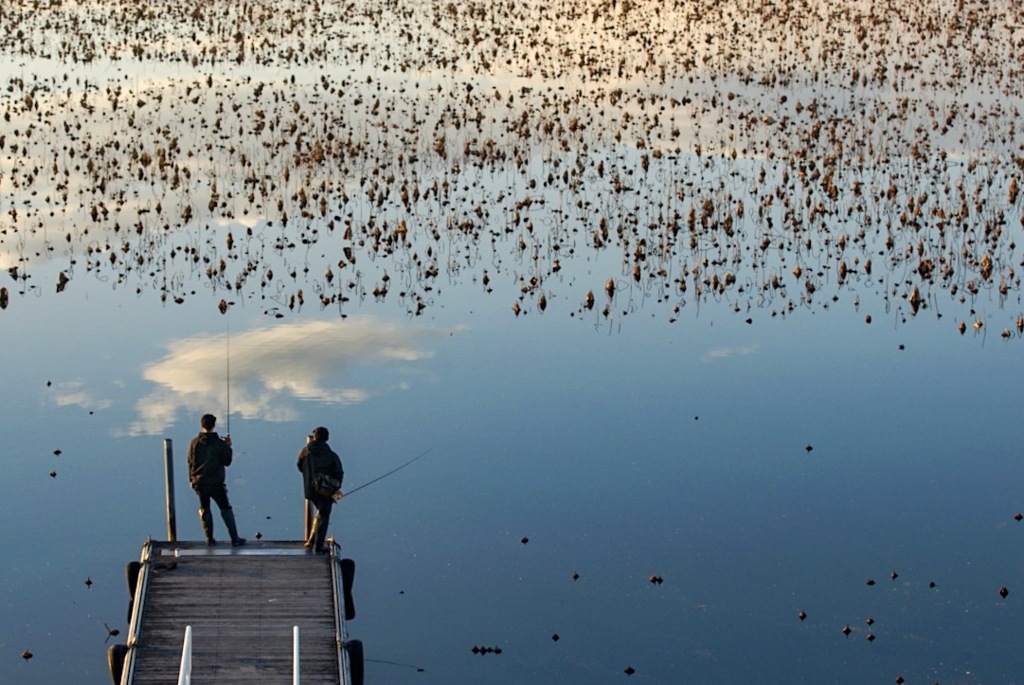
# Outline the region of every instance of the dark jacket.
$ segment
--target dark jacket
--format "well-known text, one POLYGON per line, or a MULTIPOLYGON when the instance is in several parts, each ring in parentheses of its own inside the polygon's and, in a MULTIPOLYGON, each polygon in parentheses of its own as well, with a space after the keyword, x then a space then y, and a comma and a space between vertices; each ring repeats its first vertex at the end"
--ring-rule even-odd
POLYGON ((225 467, 231 465, 233 453, 232 448, 223 441, 216 432, 202 432, 190 442, 188 454, 189 477, 192 488, 225 485, 225 467))
POLYGON ((315 440, 308 443, 299 453, 297 464, 298 470, 303 473, 304 492, 306 499, 312 499, 317 496, 313 482, 316 475, 320 473, 326 473, 342 481, 344 474, 340 458, 330 447, 327 443, 315 440))

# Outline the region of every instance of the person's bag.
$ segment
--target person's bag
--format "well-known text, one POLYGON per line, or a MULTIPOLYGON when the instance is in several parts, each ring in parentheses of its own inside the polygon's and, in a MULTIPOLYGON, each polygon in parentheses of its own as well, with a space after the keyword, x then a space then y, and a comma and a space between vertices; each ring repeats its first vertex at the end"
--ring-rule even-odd
POLYGON ((340 490, 341 486, 341 481, 326 473, 319 473, 314 476, 313 485, 316 492, 321 496, 334 498, 340 490))

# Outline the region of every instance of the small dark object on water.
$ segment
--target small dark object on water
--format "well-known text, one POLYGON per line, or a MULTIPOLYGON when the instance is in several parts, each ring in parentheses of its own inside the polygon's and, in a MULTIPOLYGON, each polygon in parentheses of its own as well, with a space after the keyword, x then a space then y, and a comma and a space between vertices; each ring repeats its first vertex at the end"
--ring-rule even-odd
POLYGON ((898 675, 895 679, 895 681, 894 681, 897 685, 901 685, 905 682, 902 676, 898 675))
POLYGON ((49 474, 51 478, 56 478, 57 474, 58 473, 54 470, 49 473, 49 474))
POLYGON ((875 640, 875 636, 873 633, 869 632, 868 634, 867 632, 866 639, 870 642, 871 642, 875 640))
POLYGON ((1000 597, 1005 598, 1008 596, 1009 592, 1008 588, 1004 586, 1000 588, 999 593, 1000 597))
POLYGON ((663 578, 657 575, 651 575, 649 578, 649 582, 653 584, 659 585, 663 583, 663 578))
POLYGON ((529 538, 525 536, 521 538, 520 541, 522 544, 526 544, 529 542, 529 538))
POLYGON ((257 531, 254 536, 256 540, 260 540, 262 537, 262 533, 259 531, 257 531))
POLYGON ((62 454, 62 450, 60 449, 55 449, 53 452, 54 455, 59 456, 62 454))
POLYGON ((627 676, 631 676, 632 675, 636 672, 634 668, 628 665, 624 671, 624 672, 627 676))
POLYGON ((875 580, 873 579, 869 579, 866 581, 866 585, 871 586, 875 585, 875 580))
POLYGON ((808 453, 812 451, 813 450, 813 446, 811 444, 807 444, 805 447, 805 449, 808 453))
POLYGON ((800 621, 801 620, 802 621, 806 619, 807 615, 805 611, 801 610, 800 610, 797 615, 800 621))
POLYGON ((1020 513, 1022 512, 1017 512, 1013 517, 1016 521, 1020 522, 1023 518, 1024 520, 1024 514, 1020 513))
POLYGON ((474 645, 471 651, 475 654, 479 654, 483 655, 491 653, 498 654, 502 654, 502 649, 499 647, 482 647, 474 645))
POLYGON ((33 655, 30 651, 26 650, 21 653, 21 658, 22 658, 27 661, 31 659, 33 655))
POLYGON ((866 620, 866 624, 870 626, 873 625, 874 621, 875 620, 871 617, 870 617, 866 620))
POLYGON ((551 639, 556 642, 559 641, 560 637, 557 633, 554 633, 551 639))
POLYGON ((847 637, 851 634, 852 630, 848 623, 842 628, 842 633, 847 637))
POLYGON ((896 580, 898 578, 899 574, 894 570, 891 572, 891 576, 892 580, 896 580))
POLYGON ((91 577, 87 577, 84 582, 86 586, 87 586, 90 590, 93 583, 91 579, 91 577))
POLYGON ((578 580, 580 576, 578 573, 579 572, 573 572, 572 577, 572 578, 574 581, 578 580))
POLYGON ((934 581, 930 581, 929 584, 929 588, 934 588, 936 587, 936 583, 934 581))
POLYGON ((120 634, 120 630, 116 628, 111 628, 106 624, 104 622, 104 627, 106 628, 108 632, 108 636, 117 636, 120 634))

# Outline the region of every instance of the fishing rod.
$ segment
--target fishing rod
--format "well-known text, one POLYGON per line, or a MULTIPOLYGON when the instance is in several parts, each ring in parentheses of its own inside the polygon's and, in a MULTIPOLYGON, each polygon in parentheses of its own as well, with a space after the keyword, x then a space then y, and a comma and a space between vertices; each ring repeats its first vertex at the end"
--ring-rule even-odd
POLYGON ((231 392, 230 375, 230 330, 229 323, 226 327, 226 375, 227 395, 226 402, 227 406, 226 431, 228 436, 230 436, 230 418, 231 414, 230 407, 230 396, 231 392))
POLYGON ((385 478, 410 465, 428 454, 433 448, 431 447, 426 450, 414 458, 380 476, 377 477, 353 489, 346 493, 339 493, 339 501, 342 496, 348 496, 385 478))

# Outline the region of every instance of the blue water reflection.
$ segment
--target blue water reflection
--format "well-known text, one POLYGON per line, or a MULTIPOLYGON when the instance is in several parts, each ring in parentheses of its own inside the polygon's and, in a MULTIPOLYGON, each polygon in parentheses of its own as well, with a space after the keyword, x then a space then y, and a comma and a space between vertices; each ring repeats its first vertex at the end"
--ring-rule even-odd
MULTIPOLYGON (((235 62, 210 50, 221 23, 188 35, 193 13, 144 18, 176 39, 141 46, 126 12, 107 17, 110 43, 49 42, 72 27, 20 1, 4 11, 25 33, 1 32, 0 149, 0 257, 6 306, 1 313, 0 683, 107 682, 106 625, 126 632, 124 566, 148 537, 164 538, 162 440, 173 440, 179 536, 201 536, 183 457, 202 413, 215 412, 237 448, 227 484, 243 536, 298 540, 303 506, 295 458, 312 426, 328 425, 351 491, 429 449, 423 460, 341 501, 330 529, 357 564, 355 636, 366 644, 369 683, 720 683, 1017 682, 1022 677, 1019 484, 1021 334, 1018 110, 1024 101, 1011 74, 1022 8, 984 3, 890 10, 891 25, 855 3, 832 3, 783 22, 772 4, 574 2, 539 4, 488 6, 511 23, 480 22, 463 5, 368 3, 366 11, 339 16, 333 5, 302 6, 319 20, 281 28, 291 13, 265 7, 267 42, 249 41, 235 62), (908 15, 935 33, 912 37, 908 15), (773 40, 750 38, 752 24, 773 40)), ((103 14, 105 3, 50 3, 53 17, 103 14)))
MULTIPOLYGON (((479 328, 468 314, 453 336, 448 325, 346 320, 352 331, 382 331, 395 355, 370 344, 373 375, 409 379, 378 384, 363 402, 298 401, 289 416, 235 413, 231 427, 239 452, 229 485, 243 531, 274 537, 297 538, 301 523, 294 457, 311 425, 331 425, 352 485, 367 481, 431 446, 428 458, 343 502, 335 531, 360 566, 358 632, 375 658, 417 665, 453 681, 515 682, 527 677, 566 683, 598 680, 629 663, 652 682, 756 678, 809 682, 840 667, 849 678, 875 679, 891 671, 1011 677, 1016 666, 1014 602, 997 596, 1018 563, 1014 442, 1012 350, 968 341, 938 346, 929 330, 873 330, 854 339, 852 331, 800 320, 730 327, 699 321, 681 329, 642 321, 608 337, 569 323, 542 322, 560 344, 537 348, 535 323, 518 319, 479 328), (474 656, 470 646, 502 645, 503 655, 474 656)), ((181 320, 141 328, 125 343, 110 335, 124 315, 144 317, 149 305, 128 303, 105 326, 72 318, 37 366, 8 365, 3 441, 12 457, 3 499, 6 615, 4 644, 33 646, 33 663, 11 665, 10 676, 60 680, 72 671, 103 678, 103 625, 121 622, 126 598, 120 570, 146 536, 163 537, 160 437, 173 437, 180 453, 195 428, 188 397, 203 397, 204 409, 222 402, 224 337, 219 313, 194 320, 185 338, 181 320), (175 391, 159 433, 139 431, 154 415, 144 398, 175 391), (196 370, 165 378, 153 370, 191 349, 196 370)), ((234 323, 237 358, 267 354, 244 344, 278 328, 281 333, 339 331, 333 317, 296 324, 234 323)), ((359 384, 359 356, 350 344, 335 375, 328 355, 319 382, 330 391, 359 384)), ((37 356, 47 332, 29 327, 8 346, 13 359, 37 356)), ((190 493, 179 469, 179 528, 185 537, 199 536, 190 493)), ((236 362, 235 407, 253 406, 246 362, 236 362)), ((377 663, 370 671, 391 683, 422 678, 414 670, 377 663)), ((268 375, 303 369, 306 360, 281 354, 268 375)))

